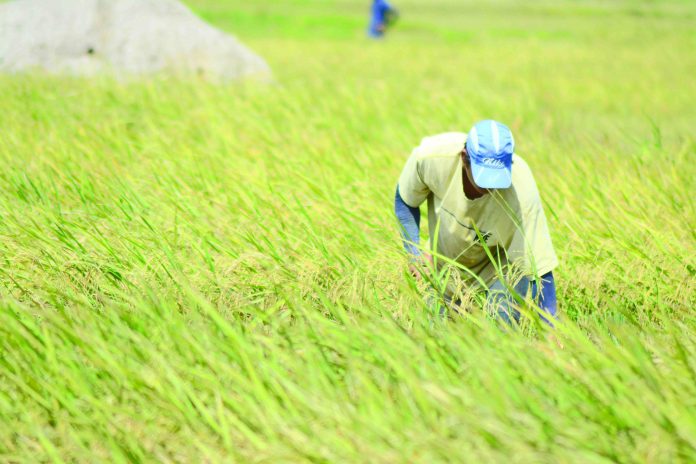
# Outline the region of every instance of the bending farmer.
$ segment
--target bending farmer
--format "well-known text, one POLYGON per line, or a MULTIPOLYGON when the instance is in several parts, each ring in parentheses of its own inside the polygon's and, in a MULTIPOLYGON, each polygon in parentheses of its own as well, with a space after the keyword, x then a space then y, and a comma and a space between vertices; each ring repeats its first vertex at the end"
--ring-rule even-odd
POLYGON ((368 30, 368 36, 375 38, 379 38, 383 36, 389 26, 393 25, 398 16, 396 9, 391 6, 386 0, 373 0, 370 12, 370 22, 368 30))
MULTIPOLYGON (((515 308, 517 298, 530 294, 544 312, 543 318, 548 322, 557 315, 557 307, 555 285, 552 271, 558 263, 551 241, 540 197, 531 170, 525 161, 514 152, 514 140, 509 128, 497 121, 485 120, 475 124, 468 134, 455 132, 426 137, 413 151, 401 173, 395 194, 395 211, 402 228, 404 245, 411 258, 411 271, 416 277, 422 264, 432 265, 433 257, 419 246, 420 205, 427 200, 430 249, 456 264, 465 285, 486 290, 487 306, 507 322, 519 319, 519 313, 515 308)), ((448 303, 458 303, 449 284, 442 294, 448 303)), ((439 268, 443 261, 435 259, 439 268)))

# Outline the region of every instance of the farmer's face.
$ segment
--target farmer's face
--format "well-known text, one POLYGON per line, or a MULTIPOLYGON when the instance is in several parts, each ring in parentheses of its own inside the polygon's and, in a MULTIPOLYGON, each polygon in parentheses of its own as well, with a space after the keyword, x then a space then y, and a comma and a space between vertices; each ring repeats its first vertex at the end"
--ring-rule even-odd
POLYGON ((466 148, 464 148, 461 153, 464 176, 465 185, 465 192, 468 196, 472 196, 472 194, 477 198, 490 193, 490 189, 478 187, 474 181, 469 159, 466 152, 466 148))

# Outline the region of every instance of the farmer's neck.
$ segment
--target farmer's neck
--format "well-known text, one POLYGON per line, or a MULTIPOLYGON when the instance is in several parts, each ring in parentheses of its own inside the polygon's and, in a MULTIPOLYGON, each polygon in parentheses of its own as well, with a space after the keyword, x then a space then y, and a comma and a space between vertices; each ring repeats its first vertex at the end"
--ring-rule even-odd
POLYGON ((462 161, 462 172, 463 188, 465 196, 470 200, 474 200, 482 197, 490 192, 488 189, 484 189, 479 187, 474 183, 470 165, 469 159, 466 153, 466 148, 460 154, 462 161))

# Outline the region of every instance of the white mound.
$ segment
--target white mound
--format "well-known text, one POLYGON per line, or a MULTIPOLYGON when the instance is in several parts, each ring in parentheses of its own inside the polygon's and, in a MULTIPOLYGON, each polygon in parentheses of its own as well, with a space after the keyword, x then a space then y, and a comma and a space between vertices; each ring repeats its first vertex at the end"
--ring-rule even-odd
POLYGON ((165 71, 177 74, 194 73, 225 80, 251 76, 268 77, 271 72, 264 61, 233 37, 218 30, 195 16, 187 7, 175 0, 16 0, 0 4, 0 72, 19 72, 39 68, 51 73, 64 73, 80 75, 92 75, 108 71, 117 75, 146 74, 165 71))

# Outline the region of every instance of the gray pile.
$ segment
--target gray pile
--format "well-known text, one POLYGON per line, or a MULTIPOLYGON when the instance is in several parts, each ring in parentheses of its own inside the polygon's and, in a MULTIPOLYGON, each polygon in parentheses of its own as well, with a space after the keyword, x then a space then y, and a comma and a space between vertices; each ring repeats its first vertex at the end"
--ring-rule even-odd
POLYGON ((187 7, 175 0, 15 0, 0 4, 0 72, 20 72, 38 68, 51 73, 65 73, 79 75, 91 75, 108 72, 118 75, 147 74, 164 71, 177 74, 200 74, 217 79, 225 80, 252 76, 267 77, 271 74, 266 63, 233 37, 214 28, 195 16, 187 7))

